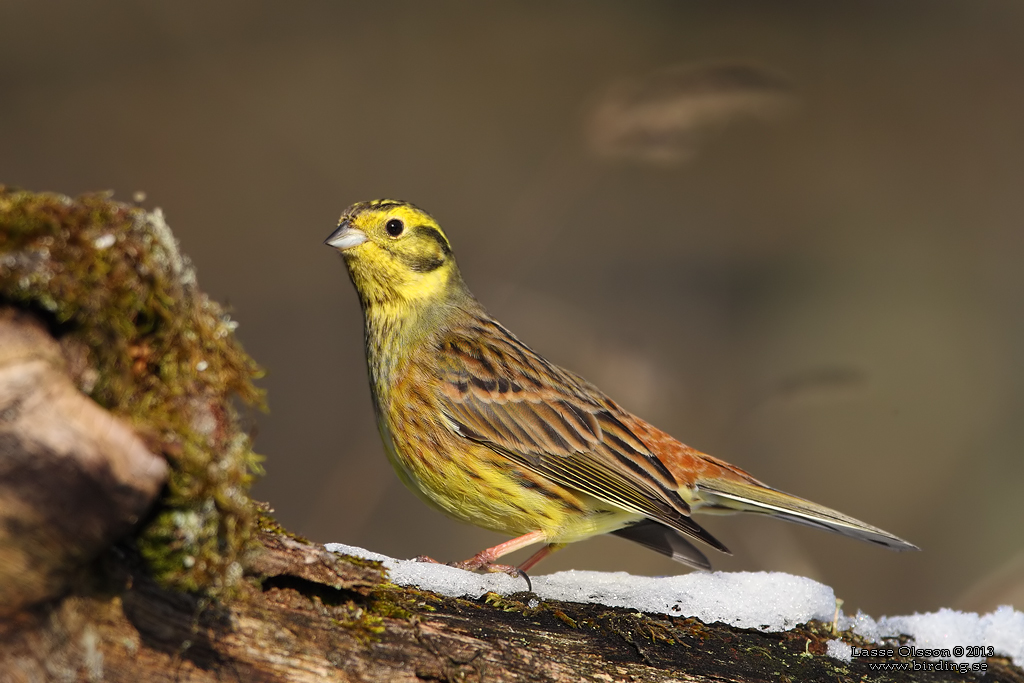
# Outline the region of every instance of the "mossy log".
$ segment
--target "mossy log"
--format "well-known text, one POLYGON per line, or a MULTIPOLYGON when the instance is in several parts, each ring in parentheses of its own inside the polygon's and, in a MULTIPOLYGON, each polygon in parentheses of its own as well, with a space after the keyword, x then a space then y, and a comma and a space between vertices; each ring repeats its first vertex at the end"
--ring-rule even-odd
MULTIPOLYGON (((828 624, 813 623, 782 633, 765 633, 610 607, 531 600, 529 595, 502 597, 490 594, 475 600, 444 598, 428 592, 393 586, 377 563, 335 556, 314 545, 270 529, 256 535, 262 547, 251 559, 249 579, 232 600, 215 603, 156 584, 138 557, 111 551, 102 563, 105 582, 81 586, 61 600, 24 612, 0 626, 0 658, 7 668, 2 681, 65 680, 112 681, 253 681, 596 681, 959 681, 971 676, 950 672, 905 672, 881 676, 862 662, 846 664, 825 655, 826 642, 834 637, 828 624)), ((1024 681, 1024 673, 1004 660, 990 658, 986 681, 1024 681)))
MULTIPOLYGON (((825 655, 832 625, 813 622, 783 633, 765 633, 612 607, 540 601, 529 594, 456 599, 392 585, 379 563, 338 556, 280 529, 246 493, 257 464, 231 407, 232 395, 257 404, 260 396, 250 381, 259 371, 235 343, 228 317, 202 294, 160 216, 95 195, 78 199, 0 189, 0 307, 6 307, 0 328, 0 553, 0 594, 8 611, 0 616, 0 683, 27 681, 627 681, 963 681, 964 675, 948 671, 878 674, 864 662, 844 663, 825 655), (81 463, 58 472, 46 465, 54 461, 81 463), (16 386, 24 392, 7 401, 4 386, 16 386), (5 375, 29 380, 4 383, 5 375)), ((987 680, 1024 681, 1024 672, 1002 659, 990 658, 987 680)), ((845 632, 848 642, 867 645, 845 632)))

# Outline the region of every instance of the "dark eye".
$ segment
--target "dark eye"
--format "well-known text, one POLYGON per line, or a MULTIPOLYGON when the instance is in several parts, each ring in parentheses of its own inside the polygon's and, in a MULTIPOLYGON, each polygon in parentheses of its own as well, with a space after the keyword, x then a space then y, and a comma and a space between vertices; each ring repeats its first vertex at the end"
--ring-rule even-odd
POLYGON ((401 235, 404 229, 404 223, 399 219, 391 219, 386 224, 385 228, 388 234, 393 237, 397 237, 401 235))

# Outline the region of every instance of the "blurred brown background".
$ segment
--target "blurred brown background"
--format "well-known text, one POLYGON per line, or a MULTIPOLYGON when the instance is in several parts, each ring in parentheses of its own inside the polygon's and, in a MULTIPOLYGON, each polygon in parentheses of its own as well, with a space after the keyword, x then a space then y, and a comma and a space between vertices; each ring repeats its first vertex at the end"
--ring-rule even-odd
MULTIPOLYGON (((83 3, 0 1, 0 182, 69 194, 112 188, 124 201, 145 190, 144 206, 162 208, 211 295, 232 305, 246 348, 266 367, 271 413, 255 419, 268 473, 255 489, 287 526, 318 541, 342 541, 401 557, 464 558, 502 538, 444 519, 404 490, 385 461, 372 419, 356 299, 337 255, 321 244, 349 203, 383 196, 412 200, 438 217, 453 240, 466 280, 495 316, 543 354, 589 378, 631 409, 694 446, 730 460, 772 484, 881 526, 920 545, 923 553, 898 554, 801 527, 752 517, 702 518, 736 555, 711 557, 718 569, 794 571, 827 582, 852 610, 891 614, 953 606, 984 610, 1022 598, 1024 479, 1024 7, 1015 2, 594 2, 524 3, 99 1, 83 3)), ((681 567, 617 538, 581 542, 553 556, 540 569, 580 568, 674 574, 681 567)))

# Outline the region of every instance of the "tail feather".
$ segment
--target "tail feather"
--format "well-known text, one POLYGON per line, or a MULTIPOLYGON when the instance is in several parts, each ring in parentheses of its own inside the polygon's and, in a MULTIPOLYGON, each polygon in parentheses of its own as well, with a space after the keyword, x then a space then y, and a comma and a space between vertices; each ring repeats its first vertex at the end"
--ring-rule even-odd
POLYGON ((697 480, 696 486, 700 494, 701 506, 694 506, 695 511, 701 508, 759 513, 822 529, 853 538, 882 545, 894 550, 919 550, 916 546, 892 534, 831 509, 792 495, 754 483, 715 478, 697 480))
POLYGON ((707 570, 711 568, 711 564, 706 557, 700 550, 687 540, 683 534, 675 529, 653 520, 646 519, 612 532, 613 534, 632 541, 667 556, 676 561, 694 568, 707 570))

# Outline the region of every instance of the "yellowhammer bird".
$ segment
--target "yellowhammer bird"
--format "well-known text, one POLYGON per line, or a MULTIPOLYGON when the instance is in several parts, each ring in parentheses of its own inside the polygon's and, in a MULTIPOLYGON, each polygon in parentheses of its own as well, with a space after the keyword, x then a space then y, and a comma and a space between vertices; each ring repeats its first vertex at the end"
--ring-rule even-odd
POLYGON ((756 512, 816 527, 899 550, 917 549, 912 543, 828 508, 769 487, 734 465, 697 451, 632 414, 582 378, 545 360, 487 314, 462 281, 448 238, 433 217, 407 202, 381 200, 351 205, 326 243, 341 252, 364 311, 366 355, 375 412, 386 451, 401 480, 427 503, 457 519, 516 537, 453 566, 524 573, 555 548, 599 534, 614 533, 697 568, 710 568, 707 558, 689 541, 696 539, 726 553, 726 547, 690 518, 692 512, 756 512), (517 569, 493 563, 501 556, 537 542, 546 544, 517 569))

